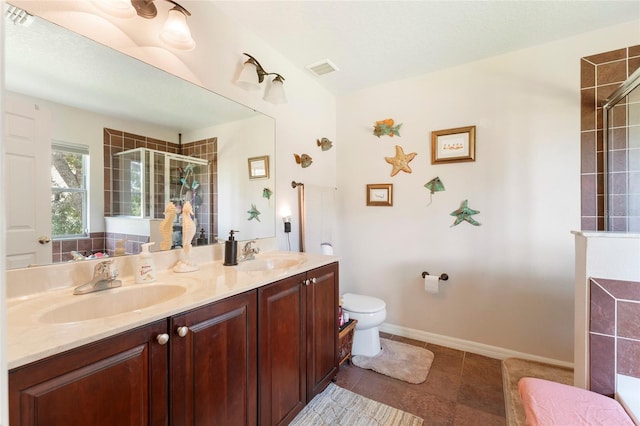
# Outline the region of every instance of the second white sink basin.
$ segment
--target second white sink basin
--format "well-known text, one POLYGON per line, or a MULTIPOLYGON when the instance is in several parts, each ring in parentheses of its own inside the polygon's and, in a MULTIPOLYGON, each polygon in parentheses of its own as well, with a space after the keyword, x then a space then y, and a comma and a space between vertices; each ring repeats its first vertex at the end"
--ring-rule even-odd
POLYGON ((303 263, 302 259, 296 258, 290 258, 270 257, 268 258, 258 258, 242 262, 238 264, 237 269, 241 271, 265 271, 283 269, 299 266, 303 263))
POLYGON ((39 317, 39 322, 50 323, 66 323, 84 321, 102 318, 142 309, 168 301, 185 293, 187 288, 179 285, 161 284, 148 284, 150 285, 124 287, 110 290, 106 290, 82 296, 72 296, 76 299, 67 304, 62 305, 48 311, 39 317))

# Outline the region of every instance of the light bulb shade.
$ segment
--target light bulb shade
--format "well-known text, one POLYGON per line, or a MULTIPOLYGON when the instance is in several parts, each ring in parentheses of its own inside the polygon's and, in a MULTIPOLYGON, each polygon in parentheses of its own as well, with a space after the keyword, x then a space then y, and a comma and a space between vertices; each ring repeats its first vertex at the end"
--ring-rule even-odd
POLYGON ((249 60, 244 63, 242 70, 235 83, 246 90, 259 90, 259 78, 256 64, 249 60))
POLYGON ((287 103, 287 100, 284 89, 282 77, 278 76, 273 79, 270 86, 265 94, 264 99, 266 101, 273 104, 282 104, 287 103))
POLYGON ((130 0, 93 0, 92 3, 96 5, 99 9, 105 12, 114 17, 127 19, 132 18, 136 16, 136 11, 132 4, 130 0))
POLYGON ((191 36, 190 30, 186 22, 186 16, 179 8, 175 7, 170 10, 169 11, 167 19, 160 35, 160 39, 169 46, 181 50, 193 50, 195 47, 195 42, 191 36))

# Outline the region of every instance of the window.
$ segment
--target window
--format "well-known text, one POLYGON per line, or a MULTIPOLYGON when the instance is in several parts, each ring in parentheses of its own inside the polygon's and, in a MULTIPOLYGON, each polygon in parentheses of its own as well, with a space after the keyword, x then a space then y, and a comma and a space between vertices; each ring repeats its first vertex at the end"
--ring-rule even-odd
POLYGON ((54 238, 64 238, 83 237, 88 235, 87 213, 88 209, 88 175, 89 153, 89 147, 54 143, 52 147, 51 177, 52 189, 51 199, 52 233, 54 238))

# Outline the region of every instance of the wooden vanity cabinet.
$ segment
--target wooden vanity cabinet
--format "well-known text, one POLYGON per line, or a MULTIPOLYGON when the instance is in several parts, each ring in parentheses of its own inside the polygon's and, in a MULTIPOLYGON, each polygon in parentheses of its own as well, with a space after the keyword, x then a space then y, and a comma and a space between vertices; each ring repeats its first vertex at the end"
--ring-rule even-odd
POLYGON ((168 375, 168 346, 158 342, 157 336, 167 334, 167 321, 163 320, 44 359, 9 371, 9 417, 12 425, 59 425, 63 426, 78 425, 106 426, 119 425, 163 425, 168 423, 167 409, 168 375))
POLYGON ((334 263, 277 282, 258 289, 258 300, 259 408, 260 425, 271 425, 288 424, 316 394, 322 391, 337 374, 338 362, 337 356, 338 334, 337 312, 338 302, 338 265, 334 263))
POLYGON ((338 264, 334 263, 237 295, 14 369, 9 372, 9 416, 12 425, 110 426, 115 425, 194 425, 199 424, 265 426, 289 423, 316 394, 322 391, 338 372, 338 264))
POLYGON ((257 425, 257 356, 256 352, 257 338, 257 291, 250 291, 170 318, 171 341, 170 350, 170 409, 171 425, 257 425))

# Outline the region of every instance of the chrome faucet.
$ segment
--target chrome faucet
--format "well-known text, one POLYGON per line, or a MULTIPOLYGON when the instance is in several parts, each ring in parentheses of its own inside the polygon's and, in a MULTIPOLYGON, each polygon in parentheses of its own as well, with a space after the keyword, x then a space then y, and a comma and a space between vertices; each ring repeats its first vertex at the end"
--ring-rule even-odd
POLYGON ((104 261, 97 264, 94 269, 94 275, 91 281, 85 284, 79 286, 74 289, 74 295, 81 295, 122 286, 122 282, 115 279, 118 275, 118 270, 111 267, 113 260, 107 260, 109 261, 104 261))
POLYGON ((257 241, 253 240, 247 242, 244 246, 240 255, 238 256, 237 261, 240 262, 248 260, 252 260, 255 259, 255 254, 259 253, 260 249, 258 247, 254 247, 257 241))

